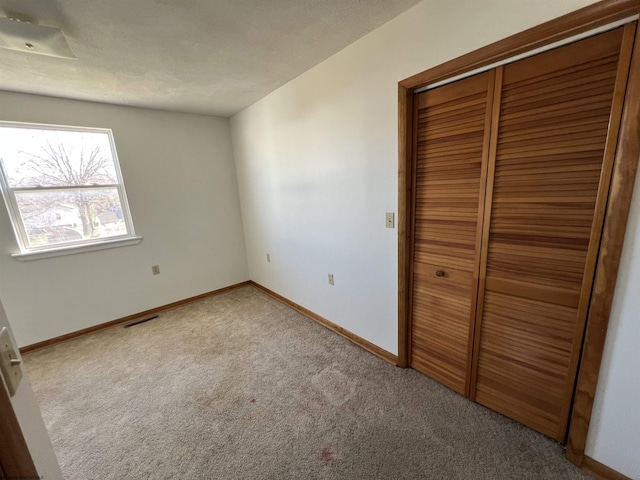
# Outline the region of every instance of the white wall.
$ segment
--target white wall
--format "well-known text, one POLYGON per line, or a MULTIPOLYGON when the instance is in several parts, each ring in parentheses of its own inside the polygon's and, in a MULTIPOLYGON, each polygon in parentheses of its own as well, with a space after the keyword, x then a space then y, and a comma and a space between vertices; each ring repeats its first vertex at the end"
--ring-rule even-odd
POLYGON ((231 123, 250 274, 252 279, 391 352, 397 353, 397 230, 385 229, 385 212, 397 211, 397 81, 467 52, 588 4, 593 0, 482 0, 431 1, 427 0, 361 39, 232 118, 231 123), (328 286, 327 273, 335 274, 335 287, 328 286), (266 263, 266 252, 271 253, 272 263, 266 263))
MULTIPOLYGON (((25 439, 38 473, 45 480, 62 480, 62 475, 43 420, 26 370, 23 367, 23 378, 15 394, 11 399, 11 403, 25 439)), ((0 330, 4 327, 8 328, 11 334, 11 328, 1 302, 0 303, 0 330)), ((3 380, 0 380, 0 388, 6 388, 3 380)))
POLYGON ((0 295, 20 347, 247 280, 248 274, 228 119, 115 106, 4 92, 0 92, 0 120, 112 128, 136 231, 144 240, 137 245, 65 256, 21 262, 11 257, 18 249, 4 203, 0 207, 0 295), (155 264, 160 265, 161 275, 152 277, 151 268, 155 264))
MULTIPOLYGON (((482 0, 426 1, 401 15, 233 117, 231 123, 250 274, 252 279, 389 351, 397 353, 397 231, 384 228, 384 212, 397 210, 397 81, 452 58, 594 2, 590 0, 482 0), (335 273, 335 287, 327 284, 327 273, 335 273), (272 263, 266 263, 266 252, 271 253, 272 263)), ((637 371, 640 360, 638 332, 640 257, 638 221, 640 206, 635 206, 613 317, 588 451, 594 458, 626 474, 640 478, 640 455, 636 455, 640 440, 640 391, 637 371)))

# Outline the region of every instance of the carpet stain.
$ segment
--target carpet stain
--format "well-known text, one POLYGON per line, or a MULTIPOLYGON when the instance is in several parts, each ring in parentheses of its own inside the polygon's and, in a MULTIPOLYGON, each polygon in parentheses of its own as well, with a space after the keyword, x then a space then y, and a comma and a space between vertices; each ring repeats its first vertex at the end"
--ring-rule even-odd
POLYGON ((314 385, 326 398, 333 406, 341 406, 351 399, 355 393, 356 387, 355 382, 351 380, 343 373, 333 367, 328 367, 312 377, 311 381, 314 385))
POLYGON ((329 448, 323 448, 320 457, 323 462, 328 465, 331 465, 335 459, 335 455, 333 451, 329 448))
POLYGON ((251 399, 250 402, 251 403, 255 404, 256 403, 256 399, 251 399))

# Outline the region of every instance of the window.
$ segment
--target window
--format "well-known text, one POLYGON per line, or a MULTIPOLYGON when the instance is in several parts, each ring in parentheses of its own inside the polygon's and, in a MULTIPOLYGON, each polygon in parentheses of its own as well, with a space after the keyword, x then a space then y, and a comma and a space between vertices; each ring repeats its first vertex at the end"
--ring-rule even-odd
POLYGON ((87 247, 101 244, 114 245, 127 240, 136 239, 111 131, 106 129, 75 128, 43 125, 8 123, 0 122, 0 184, 22 255, 42 252, 79 250, 73 247, 87 247))

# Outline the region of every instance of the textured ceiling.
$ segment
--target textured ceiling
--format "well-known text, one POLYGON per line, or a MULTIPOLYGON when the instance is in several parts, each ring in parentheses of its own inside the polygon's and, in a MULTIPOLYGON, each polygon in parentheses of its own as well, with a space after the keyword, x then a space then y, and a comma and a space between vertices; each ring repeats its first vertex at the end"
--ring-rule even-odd
POLYGON ((0 49, 0 90, 5 90, 137 106, 225 116, 234 114, 419 2, 419 0, 62 0, 0 0, 0 16, 9 16, 12 12, 27 15, 40 24, 62 28, 78 60, 67 60, 0 49))

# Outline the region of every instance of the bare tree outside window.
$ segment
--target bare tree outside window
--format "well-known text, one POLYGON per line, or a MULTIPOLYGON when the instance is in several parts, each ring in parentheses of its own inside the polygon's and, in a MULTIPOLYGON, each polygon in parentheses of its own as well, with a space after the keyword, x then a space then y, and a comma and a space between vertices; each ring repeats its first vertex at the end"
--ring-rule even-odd
POLYGON ((121 236, 131 236, 132 228, 127 224, 128 212, 121 182, 109 131, 80 130, 8 126, 0 124, 0 163, 3 179, 5 200, 13 207, 17 230, 23 237, 27 248, 39 248, 62 244, 93 241, 121 236))

